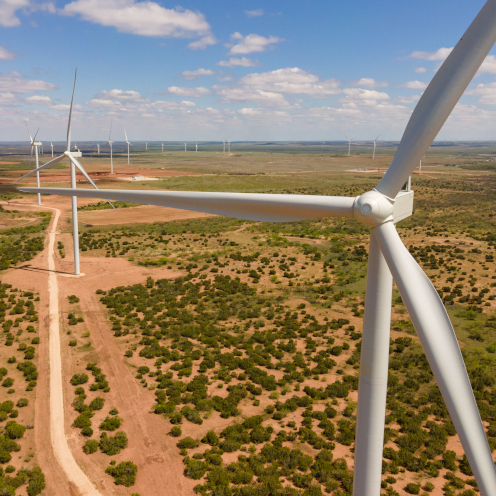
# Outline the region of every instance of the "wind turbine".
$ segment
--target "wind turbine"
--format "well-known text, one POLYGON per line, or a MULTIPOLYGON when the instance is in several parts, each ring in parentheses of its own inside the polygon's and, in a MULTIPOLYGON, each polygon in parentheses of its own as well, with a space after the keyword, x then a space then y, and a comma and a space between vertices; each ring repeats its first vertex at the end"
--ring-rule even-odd
POLYGON ((184 143, 185 149, 185 153, 187 150, 187 143, 184 143))
POLYGON ((145 151, 147 151, 147 147, 148 143, 145 143, 145 151))
MULTIPOLYGON (((94 188, 98 189, 96 185, 81 165, 76 159, 81 157, 82 153, 78 150, 73 152, 70 151, 71 147, 71 124, 72 112, 77 73, 76 69, 68 122, 67 135, 67 150, 61 155, 53 159, 13 182, 16 183, 36 172, 37 176, 37 183, 39 183, 39 171, 50 167, 57 164, 67 156, 70 161, 71 187, 69 190, 73 192, 72 197, 72 214, 73 236, 74 258, 74 275, 80 275, 79 247, 78 226, 77 197, 76 192, 76 168, 80 171, 94 188)), ((113 205, 109 202, 114 209, 113 205)))
POLYGON ((349 146, 348 153, 348 157, 350 156, 351 148, 351 142, 356 138, 353 138, 349 139, 345 134, 346 139, 348 140, 349 146))
MULTIPOLYGON (((38 168, 39 170, 39 161, 38 148, 41 144, 41 142, 36 142, 36 137, 39 131, 39 127, 33 139, 31 136, 27 122, 26 120, 25 122, 30 140, 31 147, 30 162, 30 166, 31 168, 31 163, 33 152, 33 147, 35 151, 36 178, 37 187, 40 188, 40 178, 38 168)), ((38 194, 37 197, 38 201, 38 205, 41 205, 41 194, 38 194)))
POLYGON ((198 151, 198 144, 196 141, 196 154, 198 151))
POLYGON ((225 143, 227 142, 223 141, 223 151, 224 155, 226 150, 225 149, 225 143))
POLYGON ((130 146, 133 146, 129 141, 127 137, 126 131, 124 129, 125 134, 127 147, 127 151, 128 165, 130 164, 129 158, 129 154, 130 146))
POLYGON ((413 192, 409 191, 410 177, 421 158, 440 130, 496 40, 496 0, 489 0, 442 65, 421 97, 410 119, 392 162, 376 188, 355 198, 278 194, 132 191, 126 190, 77 190, 50 188, 20 188, 21 191, 103 198, 191 210, 257 221, 282 222, 333 217, 352 217, 371 229, 360 369, 353 491, 354 496, 378 496, 380 492, 387 387, 393 277, 410 316, 463 447, 482 496, 494 496, 496 492, 496 469, 454 330, 437 291, 402 242, 395 228, 395 223, 413 213, 413 192))
POLYGON ((100 154, 100 144, 97 144, 97 153, 100 154))
POLYGON ((381 134, 377 136, 377 137, 373 142, 374 146, 373 151, 373 160, 375 159, 376 145, 376 143, 379 138, 382 134, 381 132, 381 134))
MULTIPOLYGON (((111 141, 111 136, 112 120, 111 123, 109 134, 109 139, 107 143, 110 147, 110 160, 111 170, 111 174, 113 174, 113 160, 112 147, 113 141, 111 141)), ((129 162, 129 154, 128 156, 128 164, 129 162)), ((126 139, 127 141, 127 137, 126 135, 126 139)), ((129 145, 128 148, 129 150, 129 145)))
POLYGON ((51 155, 53 158, 53 144, 51 141, 51 155))
POLYGON ((162 142, 162 153, 163 151, 163 146, 164 146, 162 142))
POLYGON ((228 139, 228 155, 230 155, 230 142, 228 139))

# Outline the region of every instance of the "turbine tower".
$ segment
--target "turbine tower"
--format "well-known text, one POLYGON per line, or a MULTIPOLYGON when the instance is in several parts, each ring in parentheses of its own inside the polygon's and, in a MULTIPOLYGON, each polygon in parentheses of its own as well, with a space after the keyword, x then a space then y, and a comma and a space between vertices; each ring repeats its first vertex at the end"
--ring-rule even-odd
POLYGON ((228 155, 230 155, 230 142, 228 139, 228 155))
POLYGON ((196 141, 196 154, 198 151, 198 144, 196 141))
POLYGON ((185 151, 186 153, 187 149, 187 143, 184 143, 185 151))
POLYGON ((375 159, 376 145, 376 143, 379 138, 382 134, 381 132, 381 134, 377 136, 377 137, 373 142, 374 146, 373 151, 373 160, 375 159))
POLYGON ((51 141, 51 155, 53 158, 53 144, 51 141))
POLYGON ((127 137, 126 131, 124 129, 126 139, 127 149, 127 154, 128 162, 127 160, 128 165, 130 164, 130 160, 129 155, 130 146, 133 146, 129 141, 127 137))
POLYGON ((147 151, 147 147, 148 143, 145 143, 145 151, 147 151))
POLYGON ((350 157, 351 147, 351 142, 356 138, 353 138, 349 139, 345 134, 345 136, 348 141, 349 146, 348 151, 348 157, 350 157))
POLYGON ((354 496, 378 496, 381 491, 381 479, 388 371, 392 293, 393 278, 409 314, 460 440, 482 496, 494 496, 496 492, 496 469, 455 333, 441 299, 433 285, 402 242, 395 227, 395 223, 413 214, 413 192, 409 190, 410 177, 425 152, 439 132, 496 40, 496 0, 489 0, 444 62, 421 97, 410 119, 390 166, 376 187, 356 198, 282 194, 220 193, 175 191, 161 192, 154 191, 104 190, 99 191, 52 188, 19 188, 23 191, 110 199, 184 209, 257 221, 290 222, 328 217, 352 217, 371 229, 360 367, 353 490, 354 496))
MULTIPOLYGON (((25 122, 30 140, 31 147, 30 162, 30 166, 31 168, 31 163, 33 152, 33 147, 35 151, 36 180, 37 187, 40 188, 40 178, 38 168, 39 170, 39 161, 38 148, 41 144, 41 142, 36 142, 36 137, 39 131, 39 127, 34 137, 31 136, 27 122, 26 120, 25 122)), ((38 205, 41 205, 41 194, 37 194, 38 205)))
MULTIPOLYGON (((113 141, 111 141, 111 136, 112 120, 109 132, 109 138, 107 143, 110 147, 110 160, 111 170, 111 174, 115 174, 113 172, 113 158, 112 147, 113 141)), ((127 136, 126 139, 127 141, 127 136)), ((129 161, 128 162, 129 164, 129 161)))
POLYGON ((100 144, 97 144, 97 153, 100 154, 100 144))
POLYGON ((163 148, 164 146, 162 141, 162 143, 162 151, 163 153, 163 148))
MULTIPOLYGON (((80 171, 94 188, 98 189, 96 185, 81 165, 76 159, 83 155, 80 151, 71 152, 71 124, 72 112, 77 72, 76 68, 73 90, 69 114, 67 133, 67 149, 63 154, 53 159, 13 182, 16 183, 36 172, 38 179, 40 170, 48 168, 62 161, 67 156, 70 161, 71 189, 72 193, 72 207, 73 246, 74 248, 74 275, 80 275, 79 249, 78 226, 77 197, 76 190, 76 168, 80 171)), ((112 207, 114 206, 109 202, 112 207)))

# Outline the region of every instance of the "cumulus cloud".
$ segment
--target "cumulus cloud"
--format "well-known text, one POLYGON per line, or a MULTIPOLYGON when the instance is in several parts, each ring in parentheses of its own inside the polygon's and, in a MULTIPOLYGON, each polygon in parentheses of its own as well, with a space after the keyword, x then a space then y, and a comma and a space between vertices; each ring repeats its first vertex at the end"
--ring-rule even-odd
POLYGON ((10 103, 15 101, 16 100, 16 96, 11 92, 0 92, 0 103, 10 103))
POLYGON ((167 93, 178 96, 193 97, 201 97, 210 94, 211 92, 210 90, 204 87, 191 88, 187 87, 182 87, 172 86, 167 89, 167 93))
MULTIPOLYGON (((58 104, 54 105, 51 105, 50 108, 52 110, 69 111, 70 107, 70 105, 68 104, 58 104)), ((82 106, 78 104, 74 105, 73 106, 73 110, 82 110, 82 106)))
POLYGON ((417 67, 416 69, 415 67, 415 72, 418 73, 426 73, 427 69, 423 67, 417 67))
POLYGON ((376 81, 375 79, 371 78, 361 78, 360 80, 354 81, 351 83, 355 86, 362 86, 370 88, 379 87, 385 87, 389 84, 385 81, 376 81))
POLYGON ((50 91, 58 89, 58 86, 41 80, 30 80, 24 75, 14 70, 12 73, 0 73, 0 91, 6 91, 16 93, 26 93, 42 91, 50 91))
POLYGON ((477 74, 479 75, 484 73, 495 74, 496 74, 496 57, 493 55, 488 55, 485 59, 480 68, 477 74))
POLYGON ((247 17, 254 17, 263 16, 264 14, 264 10, 262 9, 257 9, 255 10, 245 10, 244 12, 247 17))
POLYGON ((138 101, 143 100, 139 92, 131 90, 124 90, 115 89, 108 91, 104 90, 98 94, 97 98, 110 99, 123 100, 127 100, 138 101))
POLYGON ((222 61, 222 60, 217 63, 217 65, 224 67, 229 67, 231 68, 236 66, 245 67, 254 67, 259 65, 259 64, 258 60, 248 59, 250 58, 245 57, 237 58, 231 57, 230 59, 226 61, 222 61))
POLYGON ((25 8, 29 5, 29 0, 0 0, 0 26, 7 27, 15 27, 20 25, 21 23, 19 19, 16 15, 17 10, 25 8))
POLYGON ((342 91, 346 96, 340 100, 346 104, 356 104, 373 106, 377 105, 378 101, 383 101, 389 99, 389 95, 386 93, 373 90, 364 89, 360 88, 347 88, 342 91))
POLYGON ((194 80, 202 76, 208 76, 213 75, 216 73, 214 71, 205 69, 203 68, 199 68, 199 69, 192 71, 183 71, 182 73, 182 77, 187 80, 194 80))
POLYGON ((453 47, 447 48, 442 47, 435 52, 414 51, 407 57, 409 58, 426 60, 433 61, 443 61, 446 59, 453 49, 453 47))
POLYGON ((2 46, 0 46, 0 60, 14 60, 16 56, 16 53, 9 50, 2 46))
POLYGON ((203 14, 178 7, 174 9, 168 9, 150 0, 139 2, 135 0, 76 0, 66 5, 59 11, 63 15, 73 16, 78 15, 84 20, 105 26, 114 27, 120 32, 144 36, 159 37, 169 37, 190 38, 198 36, 205 37, 211 35, 210 27, 203 14))
POLYGON ((480 96, 479 103, 483 104, 496 105, 496 82, 485 84, 479 84, 475 89, 467 91, 467 94, 480 96))
POLYGON ((412 95, 410 96, 401 96, 396 98, 395 100, 400 103, 405 104, 407 104, 412 103, 419 100, 421 96, 422 95, 412 95))
POLYGON ((189 43, 188 46, 189 48, 194 50, 203 49, 207 48, 209 46, 214 45, 218 43, 218 40, 212 35, 208 35, 203 37, 199 40, 189 43))
POLYGON ((40 105, 52 105, 52 101, 50 97, 46 96, 38 95, 33 95, 35 96, 26 97, 25 102, 29 104, 40 105))
POLYGON ((415 80, 416 81, 410 81, 403 84, 400 84, 399 87, 406 88, 410 89, 423 90, 429 85, 426 83, 415 80))
POLYGON ((287 105, 288 103, 284 96, 280 93, 265 91, 261 89, 242 87, 238 88, 234 87, 218 86, 214 86, 214 88, 221 97, 223 102, 251 102, 278 105, 287 105))
POLYGON ((120 107, 123 105, 119 102, 114 100, 108 99, 104 99, 96 98, 87 102, 86 105, 90 107, 116 108, 120 107))
POLYGON ((285 68, 263 73, 256 73, 250 74, 240 79, 238 83, 239 85, 277 93, 294 94, 304 94, 316 98, 325 97, 340 93, 340 81, 336 79, 320 80, 317 76, 296 67, 294 68, 285 68))
POLYGON ((235 55, 246 54, 257 52, 263 52, 270 48, 275 44, 285 40, 275 36, 264 37, 256 34, 250 34, 244 37, 240 32, 236 32, 231 35, 231 42, 229 54, 235 55))

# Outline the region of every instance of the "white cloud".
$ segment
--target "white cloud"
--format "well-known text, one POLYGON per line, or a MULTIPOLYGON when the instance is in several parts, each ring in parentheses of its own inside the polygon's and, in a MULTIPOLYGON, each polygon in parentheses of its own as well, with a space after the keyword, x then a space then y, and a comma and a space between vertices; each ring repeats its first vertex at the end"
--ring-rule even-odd
POLYGON ((121 32, 144 36, 189 38, 199 36, 204 37, 210 35, 210 27, 203 14, 178 7, 174 9, 167 9, 152 1, 148 0, 140 2, 133 0, 76 0, 66 5, 60 10, 60 14, 71 16, 80 15, 82 19, 97 24, 114 27, 121 32))
POLYGON ((146 107, 157 109, 176 110, 182 110, 197 106, 194 102, 186 101, 179 102, 168 101, 155 101, 146 107))
POLYGON ((345 104, 376 106, 377 102, 387 100, 389 99, 389 95, 386 93, 373 90, 364 89, 360 88, 347 88, 342 91, 345 93, 346 97, 340 100, 345 104))
POLYGON ((35 96, 26 97, 25 102, 29 104, 40 105, 52 105, 52 101, 50 97, 46 96, 38 95, 33 95, 35 96))
POLYGON ((211 93, 211 91, 204 87, 191 88, 187 87, 182 87, 172 86, 167 89, 167 93, 178 96, 197 97, 201 97, 211 93))
POLYGON ((209 46, 214 45, 218 43, 218 40, 212 35, 208 35, 203 37, 199 40, 189 43, 188 46, 189 48, 194 50, 207 48, 209 46))
POLYGON ((214 86, 214 88, 221 97, 223 102, 251 102, 278 105, 288 105, 288 103, 282 94, 274 92, 265 91, 261 89, 242 87, 241 88, 222 86, 214 86))
POLYGON ((58 86, 41 80, 29 80, 26 76, 14 70, 12 73, 0 73, 0 91, 9 91, 15 93, 19 93, 45 91, 49 91, 58 89, 58 86))
POLYGON ((415 67, 415 72, 418 73, 426 73, 427 69, 423 67, 417 67, 416 69, 415 67))
POLYGON ((421 96, 422 95, 412 95, 410 96, 401 96, 396 98, 395 100, 400 103, 405 104, 407 104, 412 103, 419 100, 421 96))
POLYGON ((19 26, 21 23, 18 17, 16 17, 16 11, 24 8, 29 5, 29 0, 0 0, 0 26, 7 27, 12 27, 19 26))
POLYGON ((244 37, 240 32, 235 32, 231 37, 232 44, 229 53, 235 55, 244 54, 248 54, 256 52, 263 52, 270 48, 275 44, 285 40, 275 36, 264 37, 256 34, 250 34, 244 37))
POLYGON ((109 91, 104 90, 97 95, 98 98, 108 99, 125 100, 129 100, 138 101, 143 100, 139 92, 131 90, 124 90, 114 89, 109 91))
POLYGON ((496 82, 485 84, 479 84, 475 89, 465 92, 470 95, 476 95, 481 96, 479 103, 483 104, 496 105, 496 82))
POLYGON ((16 100, 16 96, 11 92, 4 92, 0 93, 0 103, 10 103, 15 101, 16 100))
POLYGON ((389 84, 385 81, 376 81, 375 79, 371 78, 362 78, 358 81, 354 81, 351 83, 355 86, 364 86, 369 88, 380 87, 385 87, 389 84))
POLYGON ((493 55, 488 55, 485 59, 477 73, 479 75, 485 73, 496 74, 496 57, 493 55))
POLYGON ((250 74, 240 79, 238 84, 243 86, 254 87, 265 91, 289 94, 304 94, 316 98, 325 97, 340 93, 340 81, 336 79, 320 80, 317 76, 296 67, 280 69, 264 73, 256 73, 250 74))
POLYGON ((399 87, 406 88, 410 89, 423 90, 428 87, 428 83, 426 83, 415 80, 416 81, 410 81, 403 84, 399 85, 399 87))
MULTIPOLYGON (((70 107, 70 105, 68 104, 58 104, 54 105, 51 105, 50 108, 52 110, 58 110, 65 111, 69 111, 70 107)), ((82 106, 78 104, 74 105, 73 106, 73 110, 82 110, 82 106)))
POLYGON ((225 61, 221 61, 216 64, 223 67, 229 67, 231 68, 236 66, 247 67, 254 67, 259 65, 259 64, 258 60, 248 59, 250 58, 245 57, 237 58, 231 57, 229 60, 225 61))
POLYGON ((247 17, 254 17, 263 16, 264 14, 264 10, 262 9, 258 9, 254 10, 250 10, 252 11, 246 10, 244 12, 247 17))
POLYGON ((0 60, 14 60, 16 56, 16 53, 9 50, 2 46, 0 46, 0 60))
POLYGON ((207 76, 215 74, 215 72, 211 70, 203 69, 205 68, 201 68, 193 71, 183 71, 182 73, 182 77, 187 80, 194 80, 202 76, 207 76))
POLYGON ((445 48, 443 47, 434 52, 415 51, 411 54, 410 54, 408 58, 427 60, 434 61, 443 61, 446 59, 453 49, 453 47, 449 48, 445 48))
POLYGON ((86 103, 87 106, 94 107, 114 108, 121 107, 122 104, 120 102, 108 99, 103 99, 95 98, 86 103))

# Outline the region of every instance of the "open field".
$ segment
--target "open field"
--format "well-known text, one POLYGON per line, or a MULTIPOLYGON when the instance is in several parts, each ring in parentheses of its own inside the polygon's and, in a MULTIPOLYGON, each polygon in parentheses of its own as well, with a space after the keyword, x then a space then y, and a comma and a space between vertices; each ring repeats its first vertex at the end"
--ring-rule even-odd
MULTIPOLYGON (((7 443, 12 419, 26 430, 16 441, 21 451, 3 449, 1 482, 20 494, 41 494, 27 488, 45 478, 46 494, 79 494, 59 467, 50 448, 48 396, 48 266, 45 233, 53 217, 47 207, 61 210, 56 233, 54 266, 57 273, 65 432, 72 456, 101 494, 154 496, 167 495, 214 494, 237 495, 274 494, 314 496, 351 494, 357 392, 369 231, 353 220, 332 219, 282 224, 248 222, 151 206, 118 205, 116 212, 95 200, 80 199, 81 278, 72 278, 72 230, 69 198, 43 196, 43 208, 34 207, 35 196, 9 193, 9 182, 27 172, 26 156, 4 155, 0 164, 3 201, 0 213, 0 301, 4 338, 0 344, 0 370, 5 369, 0 407, 0 442, 7 443), (36 379, 23 374, 29 362, 36 370, 36 379), (16 407, 22 397, 28 405, 16 407)), ((415 214, 397 225, 399 233, 444 300, 455 328, 495 458, 496 454, 496 239, 493 207, 496 194, 496 147, 432 147, 411 185, 415 192, 415 214)), ((108 175, 108 159, 92 156, 81 161, 99 187, 340 195, 357 196, 376 185, 394 153, 394 146, 380 148, 375 162, 364 148, 348 159, 344 147, 276 145, 231 147, 231 157, 215 151, 134 153, 129 168, 123 155, 114 157, 115 178, 108 175), (132 174, 158 178, 154 181, 121 181, 132 174)), ((388 406, 383 467, 383 495, 421 494, 468 496, 479 494, 459 441, 397 290, 393 294, 388 406)), ((68 168, 60 166, 55 171, 41 172, 42 185, 68 186, 68 168)))

